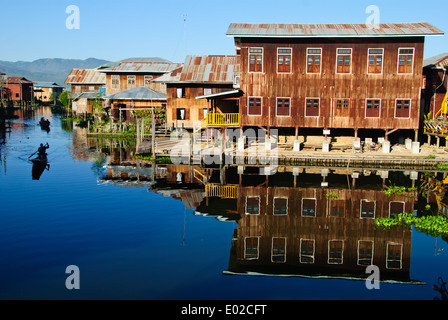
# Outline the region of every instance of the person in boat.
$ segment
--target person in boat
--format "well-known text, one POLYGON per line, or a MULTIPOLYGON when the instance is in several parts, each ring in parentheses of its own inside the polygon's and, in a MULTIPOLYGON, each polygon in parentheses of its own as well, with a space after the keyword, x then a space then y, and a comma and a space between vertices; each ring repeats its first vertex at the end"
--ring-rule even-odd
POLYGON ((40 122, 41 126, 48 126, 50 125, 50 121, 49 120, 44 118, 45 117, 41 117, 41 118, 40 122))
POLYGON ((50 148, 49 147, 48 141, 45 146, 41 143, 39 148, 38 149, 38 158, 45 159, 46 159, 47 156, 46 149, 50 148))

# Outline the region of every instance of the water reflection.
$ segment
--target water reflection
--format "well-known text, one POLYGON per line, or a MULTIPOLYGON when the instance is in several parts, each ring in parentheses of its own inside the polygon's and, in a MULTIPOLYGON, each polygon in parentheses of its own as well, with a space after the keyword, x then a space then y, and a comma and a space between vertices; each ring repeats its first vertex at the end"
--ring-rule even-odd
MULTIPOLYGON (((99 182, 120 184, 124 186, 149 187, 149 191, 181 201, 186 209, 193 209, 196 215, 210 216, 220 220, 233 221, 235 225, 229 257, 228 267, 222 272, 227 275, 252 275, 291 276, 364 280, 367 276, 365 267, 375 264, 381 271, 381 281, 396 283, 421 284, 425 282, 410 277, 411 263, 412 231, 405 228, 383 230, 375 227, 375 218, 393 217, 402 212, 425 214, 427 206, 434 207, 436 215, 446 213, 444 182, 446 174, 438 172, 392 171, 381 169, 333 169, 314 167, 281 167, 275 175, 269 175, 264 168, 239 166, 215 168, 184 165, 156 164, 134 159, 135 147, 122 141, 114 140, 77 138, 76 132, 73 136, 76 151, 86 146, 89 152, 81 154, 93 161, 99 182), (394 185, 406 187, 409 191, 392 194, 385 193, 386 188, 394 185)), ((75 152, 76 157, 82 157, 75 152)))

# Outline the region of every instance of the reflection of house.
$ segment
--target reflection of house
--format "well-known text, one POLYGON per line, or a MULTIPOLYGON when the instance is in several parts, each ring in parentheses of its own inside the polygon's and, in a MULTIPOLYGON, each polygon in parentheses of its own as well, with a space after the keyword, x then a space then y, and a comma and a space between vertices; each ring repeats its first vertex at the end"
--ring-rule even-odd
POLYGON ((34 84, 34 98, 42 101, 49 102, 53 102, 55 98, 56 100, 59 99, 60 94, 63 92, 64 88, 65 87, 61 86, 54 82, 38 82, 34 84), (53 100, 50 99, 53 98, 53 100))
POLYGON ((206 114, 213 111, 217 113, 238 114, 239 90, 234 88, 234 77, 239 71, 239 56, 187 56, 182 70, 177 70, 154 81, 166 83, 167 89, 167 122, 169 127, 184 128, 193 128, 196 123, 206 118, 206 114))
MULTIPOLYGON (((327 178, 330 188, 321 188, 321 174, 303 173, 295 177, 289 173, 278 173, 266 180, 261 176, 252 176, 244 175, 238 186, 237 212, 239 216, 237 229, 235 230, 230 262, 225 274, 259 274, 320 277, 336 277, 354 279, 365 279, 367 266, 372 264, 379 267, 382 281, 392 281, 413 282, 409 277, 411 253, 411 231, 407 229, 382 230, 375 227, 375 217, 389 217, 401 212, 413 212, 416 194, 394 195, 390 198, 384 193, 382 178, 376 175, 366 176, 351 181, 347 188, 347 176, 330 174, 327 178)), ((206 200, 200 205, 200 212, 214 212, 213 208, 205 205, 206 200)), ((235 203, 233 199, 221 200, 235 203)))
POLYGON ((433 119, 440 111, 442 103, 447 91, 448 73, 447 75, 448 65, 448 53, 443 53, 424 60, 423 70, 423 74, 425 78, 425 85, 422 92, 422 101, 425 114, 426 115, 430 114, 430 118, 433 119))

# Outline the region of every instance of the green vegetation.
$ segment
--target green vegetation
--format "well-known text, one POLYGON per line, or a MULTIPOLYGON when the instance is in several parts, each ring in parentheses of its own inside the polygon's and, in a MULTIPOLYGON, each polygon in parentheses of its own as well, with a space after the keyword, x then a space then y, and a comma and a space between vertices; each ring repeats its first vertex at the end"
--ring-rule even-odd
POLYGON ((393 195, 403 195, 409 197, 414 197, 414 195, 408 195, 404 193, 408 192, 412 192, 417 191, 417 188, 416 187, 412 187, 408 188, 403 186, 399 186, 391 185, 390 186, 386 186, 385 195, 390 198, 393 195))
POLYGON ((338 199, 338 195, 337 192, 333 191, 331 192, 329 192, 325 194, 326 197, 334 200, 338 199))
POLYGON ((397 217, 393 218, 379 218, 375 219, 375 223, 376 227, 385 230, 389 230, 393 228, 400 227, 411 229, 412 226, 414 226, 418 232, 422 232, 428 235, 435 237, 448 237, 448 219, 443 216, 429 216, 415 217, 414 215, 407 213, 400 213, 397 217))
POLYGON ((436 157, 437 156, 431 154, 427 156, 423 159, 435 159, 436 157))
POLYGON ((448 170, 448 164, 437 164, 437 169, 440 170, 448 170))
MULTIPOLYGON (((156 157, 155 160, 156 163, 161 164, 171 164, 171 158, 169 157, 156 157)), ((146 161, 150 161, 152 162, 154 161, 154 157, 150 156, 145 156, 139 155, 135 158, 146 161)))

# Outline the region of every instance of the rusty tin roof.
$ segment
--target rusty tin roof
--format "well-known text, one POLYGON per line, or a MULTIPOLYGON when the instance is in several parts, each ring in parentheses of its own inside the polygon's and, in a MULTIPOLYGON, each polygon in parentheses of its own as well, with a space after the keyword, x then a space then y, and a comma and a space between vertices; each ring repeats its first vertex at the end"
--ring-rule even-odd
POLYGON ((245 23, 231 23, 227 31, 226 35, 236 37, 332 37, 386 37, 409 36, 417 36, 444 35, 443 31, 426 22, 420 23, 393 23, 377 24, 378 28, 374 28, 370 25, 366 24, 277 24, 245 23))
POLYGON ((186 57, 185 63, 179 78, 178 82, 185 82, 192 83, 190 82, 203 83, 233 83, 233 79, 234 75, 240 72, 239 56, 219 55, 205 55, 199 56, 191 55, 186 57))
POLYGON ((64 83, 69 84, 106 84, 106 77, 104 73, 99 72, 95 69, 89 69, 73 68, 64 83))
POLYGON ((422 66, 427 67, 444 68, 448 67, 448 52, 447 52, 425 59, 422 66))

